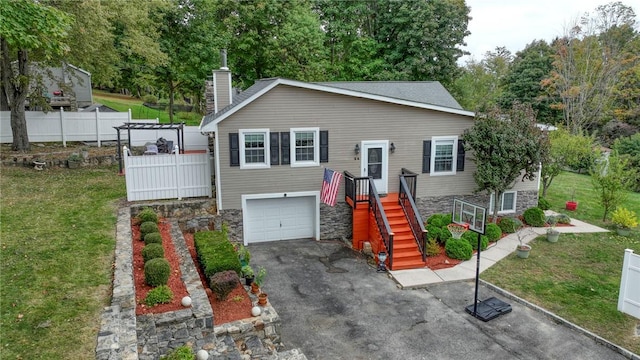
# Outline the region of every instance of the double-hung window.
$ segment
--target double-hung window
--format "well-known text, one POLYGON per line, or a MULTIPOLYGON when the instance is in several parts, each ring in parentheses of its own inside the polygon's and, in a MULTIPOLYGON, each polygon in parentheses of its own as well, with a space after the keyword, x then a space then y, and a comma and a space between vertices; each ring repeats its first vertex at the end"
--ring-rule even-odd
POLYGON ((457 144, 457 136, 451 137, 433 137, 431 144, 432 147, 431 152, 431 175, 450 175, 455 174, 456 170, 457 144))
POLYGON ((292 128, 290 137, 291 141, 290 149, 291 153, 291 166, 294 167, 315 166, 319 166, 319 128, 292 128))
POLYGON ((270 168, 269 155, 269 129, 251 129, 249 130, 240 130, 240 168, 270 168))
MULTIPOLYGON (((507 191, 502 194, 500 201, 498 209, 499 213, 515 213, 516 209, 516 203, 517 191, 507 191)), ((491 196, 489 210, 493 210, 495 194, 492 193, 491 196)))

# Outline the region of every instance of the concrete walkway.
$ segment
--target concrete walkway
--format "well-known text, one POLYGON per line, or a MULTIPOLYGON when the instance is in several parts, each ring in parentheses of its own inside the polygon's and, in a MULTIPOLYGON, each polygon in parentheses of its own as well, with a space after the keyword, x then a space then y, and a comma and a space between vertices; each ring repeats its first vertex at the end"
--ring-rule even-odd
MULTIPOLYGON (((421 269, 390 271, 389 272, 396 282, 403 288, 417 288, 432 284, 455 281, 475 279, 476 275, 477 258, 475 255, 471 259, 463 262, 453 267, 439 270, 421 269)), ((521 237, 523 243, 527 243, 539 236, 546 234, 547 228, 525 228, 518 233, 510 234, 493 244, 485 250, 481 251, 480 262, 480 272, 482 272, 510 254, 515 251, 516 247, 519 243, 519 237, 521 237)), ((575 219, 571 219, 571 226, 561 226, 555 228, 562 233, 583 233, 606 232, 610 231, 575 219)))

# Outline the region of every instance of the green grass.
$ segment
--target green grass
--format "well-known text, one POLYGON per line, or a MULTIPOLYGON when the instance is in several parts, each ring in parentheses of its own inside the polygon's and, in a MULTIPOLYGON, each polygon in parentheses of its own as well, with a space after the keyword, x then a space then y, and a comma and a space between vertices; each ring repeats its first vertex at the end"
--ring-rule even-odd
MULTIPOLYGON (((127 97, 117 94, 112 94, 97 90, 93 90, 93 95, 94 101, 110 107, 121 112, 126 112, 131 109, 133 119, 153 119, 158 118, 160 123, 169 123, 169 113, 166 111, 149 108, 143 105, 143 100, 131 97, 127 97)), ((174 122, 183 122, 187 125, 191 125, 195 126, 199 125, 202 118, 202 116, 196 113, 189 113, 179 112, 174 115, 174 122)))
MULTIPOLYGON (((528 259, 519 259, 514 254, 500 261, 482 274, 482 278, 554 313, 614 343, 640 354, 640 339, 633 336, 639 320, 617 311, 617 306, 624 250, 628 248, 640 254, 640 232, 636 228, 630 237, 617 236, 615 232, 587 234, 562 234, 558 243, 550 243, 540 236, 531 243, 533 249, 528 259)), ((569 173, 563 173, 554 181, 546 197, 552 203, 552 210, 568 214, 573 218, 613 229, 609 222, 602 222, 602 210, 597 201, 588 176, 569 173), (571 190, 574 186, 576 189, 575 198, 578 203, 578 211, 568 211, 564 209, 566 201, 571 200, 571 190)), ((640 213, 640 194, 631 192, 624 206, 636 213, 640 213)))
POLYGON ((99 316, 102 307, 108 305, 111 297, 111 271, 115 242, 116 200, 126 197, 124 177, 117 176, 117 168, 86 168, 74 170, 63 168, 50 168, 40 172, 25 167, 2 167, 0 176, 1 196, 0 230, 1 238, 0 267, 1 305, 0 324, 1 332, 0 357, 4 359, 87 359, 95 357, 95 343, 100 324, 99 316))

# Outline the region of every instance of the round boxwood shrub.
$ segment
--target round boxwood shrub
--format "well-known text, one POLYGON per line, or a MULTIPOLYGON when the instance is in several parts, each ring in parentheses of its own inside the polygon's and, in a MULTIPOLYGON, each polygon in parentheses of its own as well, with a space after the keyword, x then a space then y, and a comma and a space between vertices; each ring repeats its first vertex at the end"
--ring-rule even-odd
POLYGON ((152 259, 159 258, 163 258, 164 256, 164 249, 162 245, 163 244, 156 243, 152 243, 145 246, 142 251, 142 255, 145 262, 145 263, 150 260, 152 259))
POLYGON ((517 218, 505 217, 506 218, 501 218, 499 222, 498 221, 498 225, 502 231, 502 232, 507 233, 514 233, 523 225, 521 221, 517 218))
POLYGON ((141 239, 144 239, 145 235, 150 233, 159 232, 159 230, 158 226, 155 222, 147 221, 149 222, 145 222, 141 223, 140 227, 141 239))
MULTIPOLYGON (((472 231, 467 231, 462 235, 462 239, 463 239, 467 240, 472 247, 473 250, 477 250, 478 236, 478 234, 472 231)), ((481 242, 482 250, 486 249, 489 241, 487 236, 483 235, 481 235, 481 242)))
POLYGON ((485 230, 485 234, 488 238, 488 240, 492 242, 496 241, 500 239, 502 235, 502 231, 500 227, 496 224, 492 223, 488 223, 490 224, 487 224, 485 230))
POLYGON ((145 263, 144 268, 145 281, 148 285, 153 286, 157 286, 166 285, 168 281, 171 271, 170 265, 168 261, 164 258, 156 258, 150 260, 145 263))
POLYGON ((470 243, 465 239, 451 239, 446 242, 445 249, 447 256, 454 259, 467 260, 471 258, 473 253, 473 249, 470 243))
POLYGON ((146 206, 138 215, 139 220, 140 218, 140 223, 149 222, 153 222, 157 224, 158 222, 158 217, 156 213, 151 208, 147 207, 146 206))
POLYGON ((529 225, 535 227, 541 227, 545 226, 545 222, 546 218, 543 210, 537 207, 533 207, 526 210, 523 214, 524 222, 529 225))
POLYGON ((154 306, 159 304, 168 303, 173 299, 173 294, 170 288, 166 285, 161 285, 150 290, 145 297, 144 301, 147 306, 154 306))
POLYGON ((441 228, 438 227, 434 225, 427 225, 426 227, 428 238, 433 239, 439 240, 441 235, 441 228))
POLYGON ((154 243, 161 244, 163 240, 161 234, 158 232, 151 232, 153 233, 149 233, 144 236, 144 241, 146 245, 152 244, 154 243))
POLYGON ((446 244, 447 241, 452 238, 452 234, 451 233, 446 226, 445 226, 441 228, 441 230, 439 238, 439 243, 442 244, 446 244))
POLYGON ((432 225, 436 227, 440 228, 443 226, 447 225, 447 223, 445 223, 444 214, 438 213, 436 213, 427 218, 427 225, 432 225))
POLYGON ((543 210, 549 210, 551 207, 551 205, 549 201, 542 197, 540 197, 538 201, 538 208, 542 209, 543 210))

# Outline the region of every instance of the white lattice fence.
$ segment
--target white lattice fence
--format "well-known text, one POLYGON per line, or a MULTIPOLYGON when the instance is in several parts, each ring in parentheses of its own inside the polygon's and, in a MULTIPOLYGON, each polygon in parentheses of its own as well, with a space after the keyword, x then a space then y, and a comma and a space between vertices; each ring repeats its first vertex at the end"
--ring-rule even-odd
POLYGON ((128 151, 125 146, 123 153, 128 201, 167 199, 178 199, 194 197, 212 197, 210 156, 208 152, 189 154, 180 154, 176 146, 173 154, 167 154, 132 156, 128 155, 128 151))
POLYGON ((633 250, 627 249, 625 251, 623 265, 620 289, 618 304, 618 310, 640 319, 640 255, 633 254, 633 250))

